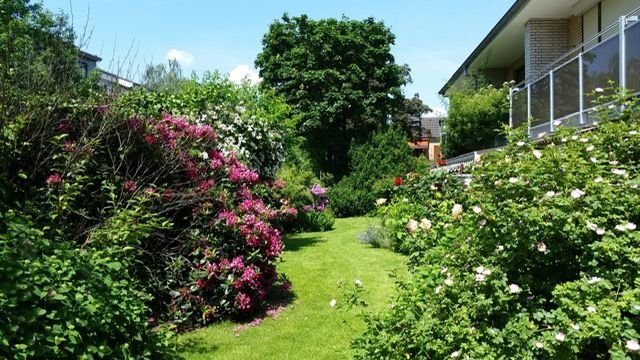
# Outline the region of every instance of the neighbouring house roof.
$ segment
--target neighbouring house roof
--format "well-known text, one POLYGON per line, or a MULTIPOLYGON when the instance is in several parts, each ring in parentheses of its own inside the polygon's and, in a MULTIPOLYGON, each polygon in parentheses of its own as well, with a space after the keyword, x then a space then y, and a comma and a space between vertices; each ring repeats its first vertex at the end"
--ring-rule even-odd
POLYGON ((456 71, 438 93, 444 95, 454 83, 469 72, 481 68, 506 68, 515 63, 524 56, 524 28, 528 20, 540 18, 549 19, 559 19, 581 14, 587 9, 596 4, 598 0, 517 0, 456 71))
POLYGON ((83 60, 93 62, 99 62, 103 59, 95 55, 88 53, 84 51, 80 51, 79 56, 80 59, 83 60))
POLYGON ((441 125, 442 117, 425 117, 423 116, 420 121, 420 124, 422 131, 423 136, 433 138, 440 138, 441 134, 441 125))

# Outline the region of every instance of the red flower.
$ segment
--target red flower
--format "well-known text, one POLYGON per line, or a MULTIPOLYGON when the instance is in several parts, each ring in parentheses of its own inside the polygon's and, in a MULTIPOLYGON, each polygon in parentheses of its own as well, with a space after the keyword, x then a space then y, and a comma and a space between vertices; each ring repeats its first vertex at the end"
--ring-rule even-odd
POLYGON ((438 161, 438 166, 446 166, 447 164, 447 163, 446 159, 441 159, 439 160, 438 161))
POLYGON ((137 189, 137 186, 135 182, 131 180, 127 180, 123 185, 123 189, 126 191, 134 193, 137 189))
POLYGON ((62 178, 59 174, 55 173, 52 173, 46 180, 46 184, 50 186, 54 186, 59 184, 62 182, 62 178))
POLYGON ((399 186, 403 185, 404 182, 402 178, 400 177, 396 177, 395 180, 395 186, 399 186))

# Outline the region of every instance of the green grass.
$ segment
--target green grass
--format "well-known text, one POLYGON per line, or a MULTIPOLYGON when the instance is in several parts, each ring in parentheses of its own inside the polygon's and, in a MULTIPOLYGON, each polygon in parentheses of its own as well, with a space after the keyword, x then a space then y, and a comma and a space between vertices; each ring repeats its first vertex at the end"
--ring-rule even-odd
POLYGON ((357 235, 365 230, 373 218, 337 219, 333 231, 321 233, 309 233, 290 236, 285 240, 286 248, 278 268, 290 278, 295 298, 276 320, 268 318, 260 325, 240 332, 236 335, 233 330, 238 325, 230 322, 221 323, 180 336, 181 349, 186 359, 339 359, 351 357, 350 340, 364 328, 359 309, 346 310, 330 307, 329 302, 333 299, 341 300, 344 290, 338 288, 337 282, 342 280, 350 286, 355 279, 360 279, 366 292, 363 297, 369 304, 367 311, 380 309, 386 305, 394 291, 394 280, 387 275, 394 269, 400 274, 406 274, 405 258, 385 249, 375 249, 363 244, 357 239, 357 235))

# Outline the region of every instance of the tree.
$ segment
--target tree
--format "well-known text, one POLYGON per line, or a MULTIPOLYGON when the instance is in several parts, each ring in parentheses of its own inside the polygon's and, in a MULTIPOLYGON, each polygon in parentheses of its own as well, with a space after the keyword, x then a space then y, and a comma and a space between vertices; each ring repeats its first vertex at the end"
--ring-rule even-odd
POLYGON ((0 6, 0 110, 3 116, 12 116, 6 112, 18 103, 22 103, 26 94, 55 94, 63 91, 74 85, 80 75, 76 63, 78 56, 78 51, 73 43, 75 36, 72 28, 65 15, 56 15, 44 9, 40 3, 33 4, 28 0, 3 0, 0 6))
POLYGON ((159 64, 155 65, 151 64, 148 65, 143 76, 143 83, 144 87, 150 90, 156 91, 160 90, 174 92, 178 90, 180 86, 180 84, 186 81, 183 76, 180 63, 177 60, 173 59, 168 61, 168 67, 163 64, 159 64))
POLYGON ((508 85, 501 88, 495 88, 491 85, 476 90, 459 90, 451 91, 449 95, 449 115, 445 122, 446 139, 443 145, 443 153, 445 157, 449 158, 469 152, 499 146, 500 138, 499 132, 509 121, 509 110, 508 85))
POLYGON ((299 118, 297 130, 304 138, 312 159, 319 170, 330 172, 340 179, 348 170, 348 151, 352 140, 363 140, 402 107, 403 96, 400 88, 408 82, 408 67, 395 64, 390 48, 396 38, 383 23, 370 18, 360 21, 347 18, 312 20, 305 15, 291 18, 286 14, 281 19, 271 24, 263 39, 263 51, 259 54, 255 63, 263 79, 262 86, 270 86, 283 96, 299 118))
POLYGON ((417 140, 421 137, 422 129, 420 122, 422 115, 433 111, 429 106, 423 103, 418 94, 416 94, 411 98, 404 99, 401 111, 393 118, 393 122, 397 124, 406 134, 410 140, 417 140))

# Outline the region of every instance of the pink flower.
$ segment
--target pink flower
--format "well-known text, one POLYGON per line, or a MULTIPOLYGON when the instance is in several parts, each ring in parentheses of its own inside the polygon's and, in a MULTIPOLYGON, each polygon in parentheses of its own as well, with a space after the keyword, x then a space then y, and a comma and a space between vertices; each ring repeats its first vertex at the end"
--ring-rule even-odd
POLYGON ((274 182, 273 186, 278 189, 282 189, 281 190, 285 188, 285 182, 282 180, 278 179, 274 182))
POLYGON ((232 211, 223 210, 218 214, 219 219, 224 219, 227 226, 232 226, 236 224, 237 222, 236 216, 234 212, 232 211))
POLYGON ((134 192, 137 190, 137 186, 135 182, 131 180, 127 180, 123 185, 123 188, 125 191, 133 193, 134 192))
POLYGON ((241 280, 247 284, 254 288, 258 287, 259 283, 258 282, 258 275, 255 270, 253 266, 248 266, 250 267, 246 267, 241 277, 241 280))
POLYGON ((197 124, 195 125, 189 125, 185 130, 185 134, 188 136, 196 139, 215 140, 216 136, 215 132, 211 126, 202 124, 197 124))
POLYGON ((63 150, 66 152, 70 152, 74 151, 76 147, 76 143, 74 141, 67 139, 66 141, 65 139, 63 146, 63 150))
POLYGON ((238 270, 242 271, 245 267, 244 261, 244 257, 242 256, 238 256, 234 258, 230 264, 230 268, 233 270, 238 270))
POLYGON ((46 184, 49 186, 55 186, 61 183, 62 182, 62 178, 58 173, 54 173, 50 175, 49 175, 46 180, 46 184))
POLYGON ((287 208, 286 211, 287 214, 294 217, 297 216, 298 212, 296 208, 290 207, 292 208, 287 208))
POLYGON ((96 109, 97 113, 102 114, 104 114, 108 112, 109 108, 110 105, 106 104, 100 106, 96 109))
POLYGON ((215 185, 215 180, 211 179, 207 180, 205 180, 201 181, 198 185, 198 189, 201 191, 207 191, 207 190, 215 185))
POLYGON ((134 132, 139 132, 142 130, 143 122, 139 117, 135 116, 130 118, 126 121, 126 124, 127 128, 128 128, 134 132))
POLYGON ((154 135, 148 134, 144 136, 144 141, 150 145, 154 145, 156 144, 158 140, 157 139, 154 135))
POLYGON ((242 292, 241 292, 236 295, 235 300, 235 304, 238 309, 242 311, 247 311, 251 309, 251 298, 246 294, 242 292))
POLYGON ((258 181, 259 177, 258 173, 254 171, 249 169, 246 165, 242 164, 231 164, 229 171, 229 176, 232 182, 239 183, 244 182, 251 183, 255 183, 258 181))

